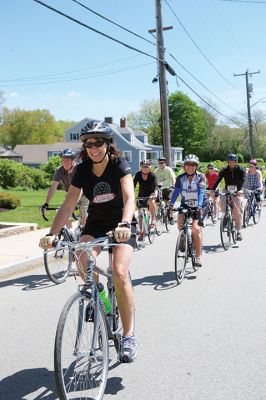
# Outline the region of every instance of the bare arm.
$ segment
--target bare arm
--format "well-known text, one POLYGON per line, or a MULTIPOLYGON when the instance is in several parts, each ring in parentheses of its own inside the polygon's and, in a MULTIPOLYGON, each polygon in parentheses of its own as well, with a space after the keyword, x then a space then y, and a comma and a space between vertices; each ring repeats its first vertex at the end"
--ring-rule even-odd
POLYGON ((259 183, 259 190, 263 191, 263 183, 262 174, 260 170, 257 170, 258 179, 259 183))
POLYGON ((63 227, 70 217, 75 208, 76 205, 80 196, 81 191, 82 190, 78 188, 71 185, 64 201, 54 219, 52 226, 50 230, 50 234, 55 235, 57 235, 62 227, 63 227))
POLYGON ((127 221, 131 223, 133 217, 135 206, 135 202, 134 189, 133 180, 131 175, 126 175, 120 179, 123 198, 124 207, 123 212, 122 221, 127 221))
POLYGON ((45 203, 49 204, 54 194, 58 187, 59 183, 60 182, 54 181, 53 180, 50 187, 49 187, 45 202, 45 203))

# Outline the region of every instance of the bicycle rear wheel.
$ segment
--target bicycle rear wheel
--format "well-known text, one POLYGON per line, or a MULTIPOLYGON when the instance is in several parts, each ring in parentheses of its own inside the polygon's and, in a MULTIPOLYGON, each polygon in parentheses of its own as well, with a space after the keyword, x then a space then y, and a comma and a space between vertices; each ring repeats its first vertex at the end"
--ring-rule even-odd
POLYGON ((48 276, 55 284, 59 284, 65 281, 70 272, 73 258, 73 254, 68 247, 63 247, 58 249, 49 249, 44 252, 44 263, 46 272, 48 276))
POLYGON ((258 224, 260 220, 261 214, 261 208, 259 208, 256 204, 255 209, 253 215, 253 220, 254 224, 258 224))
POLYGON ((212 223, 215 224, 214 209, 213 203, 211 201, 209 209, 209 213, 212 223))
POLYGON ((243 227, 246 228, 248 226, 250 218, 250 203, 248 200, 245 206, 243 217, 243 227))
POLYGON ((106 385, 109 362, 109 354, 107 330, 104 312, 101 305, 96 315, 95 307, 88 293, 82 293, 78 292, 71 296, 63 308, 58 324, 55 341, 54 356, 55 377, 58 396, 60 400, 81 399, 102 400, 106 385))
POLYGON ((220 234, 222 245, 225 250, 228 250, 230 246, 231 240, 231 228, 230 217, 223 215, 221 219, 220 226, 220 234))
POLYGON ((142 231, 141 231, 139 222, 139 218, 136 227, 136 246, 138 250, 141 250, 145 245, 145 236, 144 221, 142 224, 142 231))
POLYGON ((185 276, 185 272, 187 260, 187 239, 186 235, 184 231, 180 231, 177 240, 175 252, 175 273, 176 279, 178 284, 181 284, 185 276))

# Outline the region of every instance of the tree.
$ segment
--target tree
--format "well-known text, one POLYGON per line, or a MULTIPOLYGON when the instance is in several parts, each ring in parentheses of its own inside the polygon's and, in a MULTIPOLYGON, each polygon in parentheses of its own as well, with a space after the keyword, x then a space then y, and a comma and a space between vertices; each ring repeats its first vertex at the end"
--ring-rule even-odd
POLYGON ((200 107, 186 95, 180 91, 176 91, 169 96, 169 114, 171 134, 171 145, 174 146, 184 147, 184 154, 194 153, 201 157, 202 149, 206 142, 208 129, 207 122, 202 108, 200 107))
POLYGON ((153 100, 144 100, 141 106, 139 113, 132 112, 129 114, 127 116, 128 125, 135 129, 140 129, 144 131, 144 132, 148 134, 149 142, 154 144, 158 144, 158 145, 162 144, 162 133, 160 119, 161 113, 159 100, 153 100))
POLYGON ((27 111, 18 109, 10 110, 5 107, 4 106, 2 116, 2 123, 0 126, 0 143, 6 146, 11 146, 12 150, 17 144, 37 144, 52 143, 56 141, 56 137, 60 135, 60 129, 51 113, 47 110, 41 110, 27 111))

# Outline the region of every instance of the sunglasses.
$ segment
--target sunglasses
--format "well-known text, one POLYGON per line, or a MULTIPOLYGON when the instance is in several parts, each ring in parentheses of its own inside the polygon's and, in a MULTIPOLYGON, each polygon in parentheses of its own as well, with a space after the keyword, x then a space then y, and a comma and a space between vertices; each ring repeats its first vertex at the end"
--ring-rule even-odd
POLYGON ((141 168, 149 168, 149 166, 147 165, 142 165, 141 168))
POLYGON ((82 145, 86 148, 92 148, 93 146, 98 148, 103 146, 105 142, 103 141, 102 141, 98 140, 100 141, 90 142, 86 142, 82 145))
POLYGON ((254 168, 257 167, 253 164, 250 164, 249 166, 250 168, 254 168))
POLYGON ((210 170, 211 170, 215 169, 212 167, 207 168, 210 170))
POLYGON ((165 164, 165 162, 158 162, 158 164, 165 164))

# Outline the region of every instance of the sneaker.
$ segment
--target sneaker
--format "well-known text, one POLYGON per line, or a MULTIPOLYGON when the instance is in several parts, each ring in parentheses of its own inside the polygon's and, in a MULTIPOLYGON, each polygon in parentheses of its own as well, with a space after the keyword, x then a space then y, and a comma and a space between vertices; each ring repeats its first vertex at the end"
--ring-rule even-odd
POLYGON ((196 257, 195 261, 195 265, 198 267, 202 267, 202 261, 200 256, 198 257, 196 257))
POLYGON ((172 218, 174 217, 169 217, 169 219, 170 225, 174 225, 175 223, 174 219, 172 218))
POLYGON ((218 220, 218 218, 214 218, 213 221, 214 224, 216 224, 218 220))
POLYGON ((121 340, 121 344, 120 351, 119 359, 121 363, 129 363, 134 361, 137 355, 137 344, 135 336, 123 336, 121 340))
POLYGON ((241 232, 237 232, 236 239, 238 241, 242 241, 243 237, 242 239, 242 235, 241 232))
POLYGON ((142 240, 143 242, 143 232, 140 232, 139 236, 138 236, 137 240, 141 242, 142 240))

